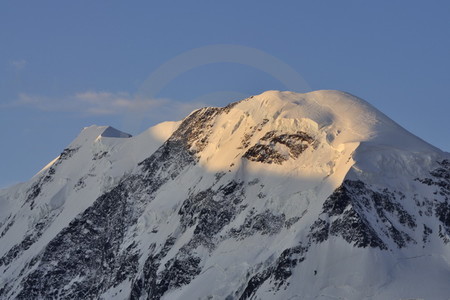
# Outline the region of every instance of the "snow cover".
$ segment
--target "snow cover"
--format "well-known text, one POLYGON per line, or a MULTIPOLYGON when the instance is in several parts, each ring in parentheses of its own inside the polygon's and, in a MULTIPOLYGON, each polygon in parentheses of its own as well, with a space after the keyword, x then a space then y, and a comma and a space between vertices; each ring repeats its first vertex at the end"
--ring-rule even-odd
MULTIPOLYGON (((7 225, 6 219, 10 216, 14 216, 22 221, 15 223, 2 238, 0 245, 0 255, 4 255, 13 245, 18 244, 39 221, 43 217, 52 212, 57 212, 55 218, 45 232, 33 246, 23 256, 28 257, 34 256, 63 228, 76 216, 90 206, 97 197, 114 186, 126 172, 130 172, 136 167, 138 162, 151 155, 176 128, 179 122, 165 122, 151 128, 139 135, 134 137, 108 126, 98 126, 94 125, 84 128, 78 136, 66 149, 76 149, 76 152, 70 158, 57 166, 54 176, 55 180, 48 186, 36 200, 36 209, 32 210, 22 205, 30 188, 43 177, 50 168, 56 166, 60 157, 56 158, 39 172, 28 182, 14 186, 9 189, 0 190, 0 223, 3 227, 7 225)), ((24 261, 19 260, 16 265, 17 270, 24 261)), ((3 277, 8 276, 6 272, 3 277)))
MULTIPOLYGON (((146 201, 146 190, 138 190, 134 196, 136 203, 143 203, 136 224, 129 228, 121 245, 122 250, 135 242, 140 255, 139 270, 143 269, 147 258, 163 248, 169 237, 175 237, 174 244, 160 262, 157 272, 162 272, 194 238, 198 229, 184 225, 181 209, 188 198, 210 190, 214 201, 223 201, 220 190, 234 182, 241 184, 239 203, 231 220, 212 238, 213 248, 201 245, 190 250, 190 254, 200 258, 201 271, 186 284, 168 290, 162 297, 166 299, 239 299, 251 276, 262 272, 278 261, 284 250, 310 243, 303 261, 292 268, 288 283, 277 289, 271 280, 263 281, 252 295, 257 299, 401 299, 409 298, 444 299, 450 295, 450 248, 438 234, 443 226, 434 215, 423 215, 413 199, 448 199, 438 194, 433 186, 421 184, 416 178, 428 178, 439 162, 450 156, 408 132, 368 103, 350 94, 338 91, 319 91, 303 94, 290 92, 268 91, 231 105, 203 122, 190 146, 198 161, 181 168, 175 177, 169 174, 171 168, 168 162, 158 172, 160 178, 168 178, 146 201), (311 244, 312 225, 319 219, 325 219, 324 203, 345 180, 360 181, 381 194, 384 188, 404 197, 400 205, 417 223, 416 229, 403 227, 393 215, 386 228, 397 226, 415 241, 404 247, 396 246, 383 224, 372 226, 388 248, 358 247, 339 236, 330 237, 324 241, 311 244), (242 225, 266 214, 275 221, 266 231, 247 231, 242 225), (278 160, 272 164, 251 149, 271 149, 278 160), (284 138, 301 140, 300 148, 292 148, 290 142, 279 142, 284 138), (423 235, 424 225, 434 232, 425 243, 423 235), (241 237, 232 236, 239 227, 241 237)), ((0 258, 8 254, 15 245, 21 244, 25 237, 30 237, 32 245, 19 252, 10 265, 0 265, 0 288, 9 286, 8 297, 13 298, 21 291, 21 281, 38 267, 27 267, 62 230, 94 204, 98 197, 114 189, 123 181, 143 173, 141 164, 175 136, 182 121, 161 123, 134 137, 111 127, 93 126, 85 128, 60 156, 51 162, 28 182, 0 191, 0 258), (36 233, 40 223, 45 228, 36 233)), ((129 297, 134 279, 129 278, 102 292, 103 299, 123 299, 129 297)), ((376 224, 379 218, 367 210, 365 219, 376 224)), ((84 279, 75 277, 65 289, 84 279)), ((203 113, 209 110, 198 110, 185 119, 203 113)), ((334 222, 331 215, 326 221, 334 222)))

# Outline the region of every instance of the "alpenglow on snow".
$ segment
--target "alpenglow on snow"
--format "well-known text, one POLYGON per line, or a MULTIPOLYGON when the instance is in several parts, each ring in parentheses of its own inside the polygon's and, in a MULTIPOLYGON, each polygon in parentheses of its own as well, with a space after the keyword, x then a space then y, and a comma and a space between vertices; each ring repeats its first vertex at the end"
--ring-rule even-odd
POLYGON ((450 297, 450 155, 414 136, 366 102, 347 93, 336 91, 319 91, 303 94, 289 92, 270 91, 219 108, 209 107, 194 111, 182 121, 161 123, 134 137, 110 127, 88 126, 59 156, 28 181, 0 191, 0 299, 352 299, 446 299, 450 297))

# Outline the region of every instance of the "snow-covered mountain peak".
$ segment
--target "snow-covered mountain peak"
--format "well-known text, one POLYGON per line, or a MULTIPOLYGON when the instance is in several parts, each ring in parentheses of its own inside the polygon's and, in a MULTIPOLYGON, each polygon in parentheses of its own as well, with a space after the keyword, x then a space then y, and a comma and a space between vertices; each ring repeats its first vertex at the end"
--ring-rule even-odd
MULTIPOLYGON (((410 133, 365 101, 347 93, 336 91, 317 91, 303 94, 291 92, 269 91, 231 104, 223 108, 205 108, 192 112, 182 123, 171 139, 186 140, 188 147, 195 152, 201 166, 212 172, 235 170, 239 172, 248 172, 256 174, 262 171, 280 176, 323 179, 327 178, 333 182, 332 187, 340 183, 350 170, 369 176, 380 178, 379 173, 391 168, 390 172, 397 175, 401 174, 416 177, 430 168, 436 159, 442 152, 410 133), (393 152, 398 163, 394 165, 390 162, 393 152), (415 167, 409 162, 424 162, 419 164, 422 168, 415 167), (378 169, 382 164, 383 170, 378 169)), ((317 185, 317 181, 307 180, 317 185)))
POLYGON ((99 138, 129 138, 133 136, 131 134, 125 133, 110 126, 105 126, 91 125, 91 126, 83 128, 77 137, 72 141, 71 146, 79 145, 78 146, 85 144, 90 141, 94 141, 99 138))
POLYGON ((326 132, 328 140, 334 145, 352 142, 368 142, 411 150, 424 151, 428 150, 436 151, 437 149, 408 132, 384 114, 367 102, 348 93, 334 90, 320 90, 302 94, 293 92, 268 91, 253 97, 248 101, 243 101, 237 105, 235 109, 241 109, 253 116, 258 116, 262 118, 277 119, 309 120, 316 124, 318 128, 326 132))
POLYGON ((403 299, 408 298, 443 299, 450 294, 449 280, 450 208, 450 156, 431 146, 408 132, 363 100, 340 91, 319 91, 303 94, 289 92, 270 91, 220 108, 212 107, 196 110, 180 122, 164 122, 132 137, 110 127, 88 126, 57 158, 28 182, 0 191, 0 298, 5 299, 307 299, 403 299))

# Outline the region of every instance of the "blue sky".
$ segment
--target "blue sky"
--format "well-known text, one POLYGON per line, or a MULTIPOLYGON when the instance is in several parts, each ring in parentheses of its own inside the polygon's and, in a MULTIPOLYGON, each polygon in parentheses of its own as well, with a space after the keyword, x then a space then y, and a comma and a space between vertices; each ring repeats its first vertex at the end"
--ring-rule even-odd
POLYGON ((82 128, 91 124, 108 125, 136 134, 161 121, 179 119, 195 108, 205 105, 219 106, 269 89, 304 91, 322 89, 337 89, 347 91, 366 100, 413 133, 444 150, 450 151, 450 97, 448 93, 450 81, 450 5, 447 1, 130 1, 2 1, 0 5, 0 123, 2 135, 0 151, 0 187, 27 180, 61 152, 77 135, 82 128))

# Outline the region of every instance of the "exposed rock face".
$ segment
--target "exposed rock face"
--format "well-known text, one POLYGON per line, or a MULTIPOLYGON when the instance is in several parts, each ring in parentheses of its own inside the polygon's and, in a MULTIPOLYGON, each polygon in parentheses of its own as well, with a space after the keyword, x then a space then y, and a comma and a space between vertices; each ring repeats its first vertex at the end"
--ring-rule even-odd
POLYGON ((281 164, 291 158, 295 159, 314 142, 313 138, 302 132, 298 132, 294 134, 281 134, 274 131, 270 131, 265 134, 256 145, 247 150, 243 157, 256 162, 281 164), (281 153, 277 148, 284 145, 285 153, 281 153))
POLYGON ((76 153, 79 148, 67 148, 63 150, 63 151, 51 167, 42 175, 39 178, 31 187, 28 191, 27 199, 26 203, 30 203, 30 208, 33 209, 34 207, 34 199, 40 195, 43 185, 51 181, 52 181, 53 177, 55 174, 57 166, 61 164, 65 160, 69 159, 75 153, 76 153))
POLYGON ((448 244, 450 240, 450 164, 448 155, 410 136, 374 108, 350 95, 337 92, 302 94, 268 92, 221 108, 206 108, 195 111, 180 123, 159 127, 167 136, 164 141, 142 144, 150 137, 133 137, 115 130, 99 127, 88 128, 53 162, 28 183, 13 189, 0 191, 0 201, 8 211, 0 213, 0 299, 310 299, 331 296, 351 299, 426 298, 436 299, 450 292, 448 285, 448 244), (441 274, 428 281, 424 270, 432 270, 441 274), (411 273, 421 259, 430 259, 419 265, 423 272, 411 273), (395 139, 389 136, 379 141, 384 132, 395 133, 395 139), (396 143, 400 139, 409 143, 406 148, 396 143), (353 124, 360 114, 365 122, 353 124), (135 151, 138 158, 126 159, 135 151), (327 99, 336 99, 332 106, 327 99), (146 156, 138 151, 149 151, 146 156))
MULTIPOLYGON (((424 199, 423 201, 417 200, 416 201, 417 206, 420 207, 419 213, 420 215, 433 216, 433 211, 440 222, 439 229, 439 235, 447 245, 450 241, 450 165, 450 161, 446 159, 440 162, 438 167, 430 172, 430 176, 426 178, 416 179, 418 181, 435 189, 433 193, 436 196, 433 202, 428 199, 424 199), (437 197, 438 194, 441 197, 437 197)), ((430 228, 424 225, 424 241, 428 240, 428 236, 433 232, 430 228)))
POLYGON ((403 209, 402 205, 398 202, 398 198, 402 198, 401 194, 397 197, 395 193, 384 190, 381 192, 374 191, 369 188, 361 181, 353 181, 347 180, 324 202, 322 213, 312 227, 311 237, 314 241, 321 242, 325 241, 330 236, 342 236, 347 242, 352 243, 358 247, 377 247, 383 250, 389 249, 383 241, 383 237, 378 234, 380 231, 390 240, 397 244, 398 247, 405 247, 408 243, 415 242, 408 234, 404 232, 402 227, 413 229, 417 227, 413 216, 403 209), (397 229, 394 224, 401 224, 397 229))

